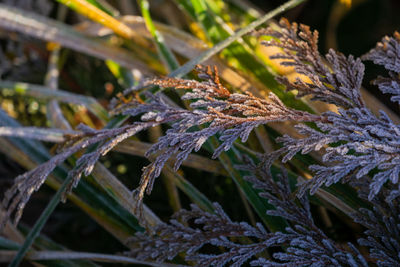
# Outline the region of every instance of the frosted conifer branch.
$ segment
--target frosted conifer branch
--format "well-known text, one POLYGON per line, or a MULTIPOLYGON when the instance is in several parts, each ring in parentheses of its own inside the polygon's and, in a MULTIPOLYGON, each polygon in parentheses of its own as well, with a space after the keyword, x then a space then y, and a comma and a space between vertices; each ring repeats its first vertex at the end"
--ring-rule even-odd
POLYGON ((385 77, 379 76, 375 81, 374 79, 373 84, 378 85, 379 89, 384 93, 392 94, 391 101, 400 103, 400 80, 399 76, 400 70, 400 34, 397 32, 395 32, 393 37, 385 36, 380 43, 379 41, 375 48, 365 55, 363 57, 364 60, 370 60, 379 65, 383 65, 387 69, 389 73, 389 77, 385 77))
POLYGON ((346 182, 354 178, 359 179, 369 174, 370 171, 376 168, 379 170, 373 177, 370 187, 370 193, 369 198, 372 199, 381 189, 388 180, 397 185, 400 171, 399 163, 400 159, 400 145, 399 141, 400 127, 392 122, 392 120, 382 111, 381 116, 377 117, 365 108, 361 109, 355 108, 354 109, 340 110, 338 114, 331 112, 324 113, 325 121, 316 123, 321 132, 304 125, 297 125, 298 132, 307 137, 299 139, 286 135, 277 140, 283 143, 283 148, 277 151, 276 154, 281 153, 285 155, 281 161, 285 162, 291 159, 296 153, 300 152, 304 154, 322 149, 324 150, 323 161, 328 165, 313 165, 309 168, 315 172, 314 177, 305 183, 299 193, 303 194, 307 189, 311 189, 311 194, 315 193, 318 188, 323 185, 329 186, 340 181, 346 182), (340 145, 323 148, 324 146, 341 141, 340 145))
POLYGON ((179 168, 181 164, 191 152, 199 150, 207 139, 219 133, 220 146, 214 152, 212 157, 216 158, 224 151, 229 150, 237 138, 245 143, 252 130, 258 126, 272 122, 285 121, 306 121, 311 122, 320 121, 322 117, 308 113, 288 108, 272 93, 265 99, 258 98, 249 93, 244 94, 232 93, 220 83, 217 68, 197 66, 198 76, 204 81, 188 80, 175 78, 157 79, 145 82, 146 85, 157 85, 164 88, 171 88, 189 90, 182 96, 182 100, 190 100, 192 110, 188 110, 170 106, 158 95, 153 96, 148 95, 150 102, 141 104, 133 107, 131 103, 120 103, 116 105, 116 110, 122 114, 134 116, 140 113, 145 112, 141 119, 158 121, 161 117, 172 123, 171 128, 146 152, 147 157, 158 152, 156 159, 148 166, 144 168, 139 188, 136 192, 139 206, 145 192, 150 193, 154 183, 154 179, 159 176, 163 167, 168 159, 172 157, 176 158, 174 166, 175 170, 179 168))
POLYGON ((360 108, 364 107, 364 103, 361 97, 360 89, 364 74, 364 66, 360 59, 356 59, 352 56, 346 57, 342 54, 331 49, 328 54, 324 57, 318 52, 318 32, 310 30, 309 26, 295 23, 290 24, 284 17, 280 22, 281 29, 278 31, 272 28, 264 29, 254 33, 256 35, 266 35, 278 38, 263 43, 268 46, 274 46, 282 48, 282 53, 271 56, 270 59, 283 59, 282 65, 287 66, 293 66, 297 73, 305 75, 309 81, 298 78, 292 83, 285 77, 278 77, 278 81, 285 85, 288 91, 294 90, 298 91, 298 98, 307 95, 311 95, 313 100, 318 100, 333 104, 345 108, 350 108, 355 107, 360 108))
MULTIPOLYGON (((390 198, 394 188, 394 186, 388 186, 382 190, 370 201, 374 208, 370 209, 362 208, 357 212, 355 212, 352 216, 355 222, 360 224, 366 228, 364 232, 365 235, 357 241, 362 246, 369 247, 370 257, 377 259, 377 266, 397 266, 400 261, 400 211, 398 198, 390 198)), ((352 186, 358 188, 359 196, 363 199, 368 200, 370 179, 369 178, 365 178, 352 183, 352 186)))
MULTIPOLYGON (((332 50, 324 57, 318 52, 318 32, 310 30, 308 26, 294 23, 290 24, 285 18, 280 21, 282 29, 278 30, 271 28, 254 33, 258 35, 268 35, 275 38, 265 44, 282 48, 282 53, 271 57, 283 59, 282 65, 293 66, 298 73, 306 76, 310 81, 298 79, 292 84, 286 77, 277 78, 290 90, 295 89, 299 91, 299 96, 312 95, 313 99, 323 101, 337 105, 340 113, 324 112, 316 123, 318 130, 305 125, 296 125, 297 130, 305 138, 296 138, 286 135, 277 140, 283 143, 283 147, 270 155, 266 155, 264 160, 269 166, 278 156, 283 154, 282 162, 286 162, 299 152, 306 154, 314 151, 323 150, 323 161, 327 165, 314 165, 309 167, 315 173, 314 177, 305 183, 299 193, 300 195, 310 188, 312 195, 322 184, 327 186, 340 181, 345 182, 354 178, 358 179, 369 174, 373 170, 379 170, 373 176, 370 186, 369 200, 373 198, 381 189, 386 182, 390 181, 394 184, 398 184, 400 155, 399 137, 400 129, 384 112, 380 111, 380 117, 376 117, 364 104, 360 92, 364 70, 364 66, 360 60, 351 56, 347 57, 332 50), (339 141, 340 145, 330 146, 339 141)), ((386 37, 369 53, 363 58, 372 60, 377 64, 381 64, 391 71, 391 78, 380 78, 376 81, 383 91, 395 93, 393 100, 397 100, 395 92, 399 86, 398 77, 400 52, 399 33, 393 38, 386 37)))
POLYGON ((13 186, 6 191, 2 203, 3 208, 7 211, 2 224, 15 212, 14 218, 14 222, 17 223, 21 216, 24 208, 33 193, 39 189, 46 179, 56 167, 62 163, 73 154, 94 144, 101 143, 94 151, 83 155, 82 157, 78 159, 76 167, 71 170, 67 175, 73 176, 73 180, 64 194, 63 199, 65 200, 66 196, 79 181, 82 174, 89 175, 98 159, 107 153, 116 145, 123 140, 131 136, 144 129, 154 126, 153 122, 140 122, 113 129, 95 130, 85 126, 79 126, 77 130, 81 130, 81 134, 74 134, 71 139, 67 140, 61 152, 53 157, 48 161, 25 173, 16 177, 13 186))
POLYGON ((313 222, 308 202, 305 196, 296 200, 290 189, 286 176, 281 176, 279 182, 275 182, 264 170, 260 171, 254 165, 246 168, 255 172, 253 176, 247 178, 250 182, 254 183, 255 187, 262 190, 261 196, 266 198, 278 209, 269 211, 268 215, 279 216, 288 220, 294 226, 286 228, 286 232, 269 233, 260 225, 253 227, 244 222, 232 222, 219 205, 214 203, 215 213, 206 212, 192 204, 192 210, 183 210, 177 213, 169 223, 164 223, 158 226, 155 232, 149 233, 138 233, 130 239, 129 244, 138 246, 130 251, 130 255, 139 259, 154 259, 161 262, 174 259, 178 254, 185 253, 185 261, 194 262, 196 266, 223 266, 227 264, 231 266, 240 266, 250 260, 252 266, 338 266, 342 265, 359 266, 368 266, 366 260, 353 245, 349 244, 350 249, 344 249, 326 236, 313 222), (259 253, 271 247, 278 247, 286 245, 286 251, 274 253, 272 257, 284 263, 259 258, 259 253), (225 248, 219 254, 205 254, 201 249, 207 245, 225 248), (239 242, 240 237, 252 238, 253 242, 249 244, 239 242))
MULTIPOLYGON (((198 66, 199 76, 206 80, 201 82, 193 80, 173 79, 158 79, 145 82, 142 86, 158 85, 164 87, 174 87, 178 89, 190 89, 181 99, 186 100, 192 100, 191 110, 184 109, 167 103, 161 94, 153 95, 145 92, 148 102, 144 102, 139 99, 126 99, 129 92, 112 103, 112 114, 120 114, 134 116, 141 114, 142 122, 134 122, 118 128, 112 129, 95 130, 85 126, 78 128, 83 133, 74 132, 75 136, 65 144, 62 152, 38 167, 18 177, 13 187, 7 191, 3 204, 8 211, 8 217, 16 210, 15 221, 19 220, 24 207, 33 192, 39 189, 49 174, 60 164, 73 154, 94 144, 98 144, 96 148, 80 157, 75 168, 70 171, 68 175, 73 176, 73 181, 68 188, 68 192, 77 184, 82 174, 89 175, 97 161, 119 143, 140 131, 160 124, 171 123, 171 128, 147 151, 147 156, 157 153, 155 160, 148 166, 144 168, 139 187, 136 191, 137 207, 140 210, 144 193, 150 194, 155 180, 160 174, 163 167, 168 159, 174 156, 176 160, 174 166, 176 170, 192 151, 198 151, 208 138, 218 133, 222 142, 220 146, 214 151, 213 158, 217 157, 220 153, 229 149, 239 137, 244 143, 253 129, 257 126, 271 122, 292 120, 293 121, 319 121, 322 117, 305 112, 287 108, 274 94, 270 94, 268 99, 261 99, 249 94, 243 94, 231 93, 220 83, 217 69, 205 68, 198 66), (198 129, 199 125, 205 128, 198 129)), ((35 136, 27 132, 26 136, 35 136)))

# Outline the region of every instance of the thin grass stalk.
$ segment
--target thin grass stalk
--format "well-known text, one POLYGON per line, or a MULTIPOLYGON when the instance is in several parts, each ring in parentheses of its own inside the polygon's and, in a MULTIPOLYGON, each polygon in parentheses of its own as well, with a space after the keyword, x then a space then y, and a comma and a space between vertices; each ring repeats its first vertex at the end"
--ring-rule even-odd
MULTIPOLYGON (((53 44, 48 61, 48 67, 46 75, 44 84, 48 87, 53 90, 58 90, 58 85, 60 70, 59 62, 61 50, 61 47, 57 44, 53 44)), ((47 119, 49 120, 52 125, 58 128, 65 129, 71 129, 70 125, 63 115, 60 106, 56 100, 51 100, 47 105, 48 112, 46 112, 47 119)), ((64 6, 60 6, 57 10, 57 19, 64 22, 67 12, 67 8, 64 6)))
MULTIPOLYGON (((80 260, 84 259, 89 260, 105 263, 124 264, 138 264, 147 266, 160 267, 182 267, 188 265, 181 265, 165 263, 161 263, 146 261, 137 260, 129 257, 114 255, 95 253, 86 252, 46 251, 39 251, 35 252, 31 252, 27 255, 27 259, 38 261, 57 260, 80 260)), ((0 250, 0 258, 4 259, 3 262, 7 262, 10 259, 15 256, 16 252, 8 250, 0 250)))
POLYGON ((170 49, 164 42, 164 38, 157 30, 150 15, 149 7, 149 2, 146 0, 138 0, 139 4, 143 18, 144 18, 145 24, 148 30, 152 36, 157 48, 158 54, 164 64, 168 70, 170 72, 178 68, 179 64, 177 60, 173 54, 170 49))

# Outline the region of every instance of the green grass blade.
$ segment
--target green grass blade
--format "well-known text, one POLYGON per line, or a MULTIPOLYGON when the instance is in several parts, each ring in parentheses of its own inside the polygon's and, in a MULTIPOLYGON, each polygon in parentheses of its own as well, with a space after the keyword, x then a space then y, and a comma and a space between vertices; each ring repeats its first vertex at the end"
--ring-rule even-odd
POLYGON ((20 245, 17 243, 1 236, 0 237, 0 247, 3 248, 11 250, 15 250, 19 249, 20 245))
POLYGON ((56 0, 59 2, 79 13, 84 16, 113 30, 117 34, 127 39, 132 39, 135 37, 135 33, 130 28, 120 21, 98 7, 98 5, 92 5, 93 1, 77 0, 56 0))
POLYGON ((150 15, 149 6, 149 2, 146 0, 139 0, 139 3, 141 10, 146 26, 148 30, 152 36, 157 48, 158 53, 162 61, 167 68, 169 72, 178 68, 179 64, 177 60, 171 51, 168 46, 165 45, 164 40, 161 34, 157 31, 153 22, 150 15))
POLYGON ((259 191, 255 190, 252 185, 248 182, 244 180, 244 176, 251 174, 244 171, 239 171, 235 168, 235 164, 236 165, 244 164, 241 160, 237 158, 240 153, 234 148, 228 151, 223 153, 219 156, 219 159, 234 181, 237 185, 239 189, 243 192, 247 199, 258 215, 267 227, 272 231, 283 231, 287 225, 286 221, 279 217, 271 216, 266 214, 267 210, 275 209, 274 206, 270 205, 267 200, 259 196, 259 191))

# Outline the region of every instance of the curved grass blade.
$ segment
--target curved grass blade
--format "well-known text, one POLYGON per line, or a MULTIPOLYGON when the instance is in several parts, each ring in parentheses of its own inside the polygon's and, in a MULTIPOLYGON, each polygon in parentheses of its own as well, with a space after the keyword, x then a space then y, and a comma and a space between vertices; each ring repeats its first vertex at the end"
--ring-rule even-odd
POLYGON ((120 21, 99 8, 97 1, 75 0, 56 0, 59 2, 67 6, 77 12, 83 15, 96 22, 106 26, 111 29, 117 34, 127 39, 133 39, 136 35, 130 28, 120 21))
POLYGON ((135 60, 133 54, 126 50, 110 45, 103 41, 90 38, 71 27, 60 22, 32 13, 27 11, 23 11, 0 3, 0 28, 21 33, 43 40, 58 43, 62 46, 105 60, 110 59, 129 69, 138 69, 145 73, 149 74, 152 73, 145 64, 135 60))
MULTIPOLYGON (((167 263, 160 263, 148 261, 143 261, 128 257, 124 256, 114 255, 95 253, 86 252, 60 251, 37 251, 35 252, 31 252, 27 255, 27 259, 38 261, 61 260, 80 260, 84 259, 89 260, 105 263, 124 264, 138 264, 146 266, 161 267, 182 267, 188 265, 179 265, 167 263)), ((10 259, 17 253, 14 251, 6 251, 2 250, 4 251, 0 251, 0 255, 4 258, 8 258, 10 259)))
POLYGON ((14 127, 0 126, 0 136, 8 136, 24 138, 34 139, 43 141, 59 143, 65 141, 67 135, 78 135, 79 132, 71 130, 51 129, 32 127, 14 127))
POLYGON ((108 112, 97 102, 95 98, 90 97, 72 93, 60 90, 53 90, 43 86, 30 84, 26 83, 6 81, 0 80, 0 89, 4 95, 9 96, 15 94, 23 96, 32 97, 38 99, 49 100, 56 100, 60 102, 76 104, 85 106, 89 110, 96 116, 104 121, 108 121, 108 112))

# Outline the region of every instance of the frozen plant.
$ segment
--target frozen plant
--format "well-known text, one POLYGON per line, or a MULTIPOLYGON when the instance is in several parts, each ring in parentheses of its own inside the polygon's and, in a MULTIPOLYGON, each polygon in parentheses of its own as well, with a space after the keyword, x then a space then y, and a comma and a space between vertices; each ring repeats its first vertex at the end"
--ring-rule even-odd
MULTIPOLYGON (((331 50, 324 56, 318 52, 318 33, 307 26, 289 22, 283 18, 280 23, 281 29, 267 28, 254 33, 258 36, 267 35, 273 38, 264 45, 279 47, 282 51, 271 58, 281 59, 284 66, 294 66, 295 71, 308 78, 291 81, 284 77, 277 78, 289 91, 296 90, 298 97, 310 96, 312 100, 321 101, 335 105, 339 112, 329 111, 317 114, 288 107, 272 92, 264 99, 248 93, 233 93, 224 86, 220 80, 217 68, 197 66, 198 80, 171 78, 147 80, 136 88, 129 89, 112 102, 110 113, 134 117, 141 115, 140 121, 132 121, 118 128, 97 130, 81 125, 76 131, 64 132, 62 151, 47 162, 16 178, 15 184, 6 193, 2 206, 7 210, 7 218, 14 214, 14 219, 17 223, 24 207, 33 192, 38 190, 52 170, 74 153, 90 147, 89 151, 81 156, 69 174, 73 178, 67 193, 78 183, 81 176, 90 174, 96 162, 122 141, 146 129, 165 123, 169 128, 147 152, 146 156, 154 159, 144 170, 139 185, 135 192, 139 217, 145 192, 150 195, 156 179, 169 158, 175 160, 174 167, 176 171, 190 153, 199 151, 206 141, 214 137, 218 137, 219 145, 213 152, 212 158, 216 158, 234 146, 237 139, 244 143, 256 127, 273 122, 297 122, 296 128, 301 137, 285 135, 276 140, 283 145, 276 151, 259 156, 256 163, 244 158, 247 163, 240 168, 252 174, 246 178, 275 209, 268 211, 268 215, 280 217, 288 223, 284 232, 270 232, 260 224, 253 226, 244 222, 233 222, 218 204, 213 205, 214 212, 205 211, 194 205, 190 210, 180 210, 169 223, 162 223, 144 233, 138 233, 129 240, 137 246, 127 254, 138 259, 153 259, 162 262, 181 256, 188 262, 201 266, 243 265, 246 261, 255 266, 393 266, 399 263, 400 247, 398 198, 400 193, 399 175, 400 169, 400 127, 382 110, 378 117, 365 105, 360 92, 364 74, 364 65, 360 59, 331 50), (364 238, 359 239, 359 245, 368 247, 369 253, 363 253, 355 243, 339 244, 318 228, 313 219, 308 198, 308 191, 312 196, 323 186, 328 187, 338 182, 349 183, 372 208, 363 208, 351 215, 354 221, 366 227, 364 238), (277 161, 287 163, 298 153, 307 154, 313 151, 321 151, 322 163, 308 166, 314 177, 299 185, 295 193, 290 189, 287 173, 273 177, 270 172, 271 165, 277 161), (169 101, 162 92, 149 93, 155 86, 162 89, 171 88, 184 91, 181 98, 188 106, 184 108, 169 101), (210 246, 221 253, 215 254, 207 253, 205 248, 210 246), (281 248, 270 257, 268 250, 273 247, 281 248)), ((393 37, 386 37, 363 58, 385 67, 388 71, 388 77, 378 77, 374 82, 382 92, 393 94, 392 100, 399 102, 400 42, 399 34, 395 33, 393 37)), ((0 135, 12 135, 9 129, 0 128, 0 135)), ((18 135, 37 138, 27 131, 18 135)))

